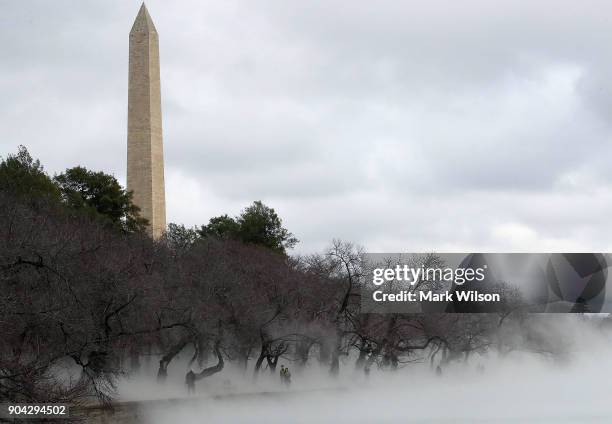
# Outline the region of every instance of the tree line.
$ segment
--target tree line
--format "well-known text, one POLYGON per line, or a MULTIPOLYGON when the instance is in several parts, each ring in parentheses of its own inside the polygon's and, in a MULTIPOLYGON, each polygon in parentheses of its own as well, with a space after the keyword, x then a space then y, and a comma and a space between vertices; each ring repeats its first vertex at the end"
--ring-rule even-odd
MULTIPOLYGON (((128 194, 112 175, 75 167, 51 178, 23 146, 0 162, 0 388, 0 401, 25 402, 112 402, 117 378, 140 368, 142 357, 158 357, 157 381, 162 384, 180 352, 194 352, 188 364, 196 369, 196 381, 223 371, 230 362, 252 376, 275 371, 280 357, 292 362, 297 370, 315 363, 327 368, 332 378, 345 369, 369 371, 373 367, 394 370, 409 362, 427 360, 436 365, 490 350, 506 353, 519 348, 556 356, 562 348, 541 323, 535 326, 533 317, 512 309, 497 314, 372 314, 361 310, 360 291, 368 271, 361 249, 352 243, 336 240, 324 252, 308 255, 291 255, 287 252, 298 242, 273 209, 256 200, 236 217, 220 216, 197 228, 171 223, 163 239, 153 240, 142 231, 147 224, 128 194), (67 378, 62 369, 78 368, 78 378, 67 378), (519 332, 523 337, 503 337, 506 331, 519 332)), ((441 265, 439 256, 432 254, 412 258, 424 266, 441 265)))

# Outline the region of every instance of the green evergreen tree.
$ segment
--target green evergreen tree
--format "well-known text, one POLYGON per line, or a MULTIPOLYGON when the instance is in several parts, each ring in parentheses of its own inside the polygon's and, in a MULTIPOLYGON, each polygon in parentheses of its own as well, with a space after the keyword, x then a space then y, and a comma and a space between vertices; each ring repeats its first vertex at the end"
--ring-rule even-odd
POLYGON ((139 213, 139 208, 132 203, 132 194, 123 189, 114 176, 100 172, 90 171, 83 167, 78 166, 67 170, 54 178, 61 190, 62 198, 66 205, 76 210, 80 210, 93 216, 102 218, 118 228, 128 232, 143 231, 147 224, 147 220, 141 217, 139 213))
POLYGON ((209 220, 209 224, 201 227, 198 232, 201 237, 214 237, 220 239, 232 239, 239 240, 239 235, 240 227, 234 218, 232 218, 227 215, 221 215, 223 216, 214 217, 209 220))
POLYGON ((238 217, 232 218, 226 215, 211 218, 208 225, 202 226, 198 232, 201 237, 213 237, 223 239, 232 239, 241 241, 245 243, 259 245, 284 254, 286 250, 294 247, 298 240, 287 229, 283 227, 281 218, 277 214, 274 209, 267 206, 260 201, 255 201, 252 205, 244 209, 238 217))
POLYGON ((39 160, 34 160, 24 146, 19 146, 17 154, 9 154, 5 159, 0 162, 0 190, 4 191, 13 195, 32 199, 47 198, 56 201, 60 201, 60 190, 57 184, 45 173, 44 169, 39 160))

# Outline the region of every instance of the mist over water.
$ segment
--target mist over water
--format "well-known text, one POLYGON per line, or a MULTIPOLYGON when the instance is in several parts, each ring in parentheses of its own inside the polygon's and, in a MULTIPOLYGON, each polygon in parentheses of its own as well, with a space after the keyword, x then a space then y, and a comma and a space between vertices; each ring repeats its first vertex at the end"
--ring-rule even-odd
POLYGON ((398 371, 373 369, 369 377, 354 370, 354 358, 346 358, 338 378, 331 379, 325 369, 313 364, 300 371, 286 360, 293 373, 291 389, 281 387, 278 375, 264 372, 254 381, 251 367, 245 372, 231 368, 198 383, 196 396, 187 397, 183 383, 188 352, 171 368, 167 383, 161 387, 155 383, 154 374, 147 371, 120 383, 121 400, 142 400, 161 399, 155 402, 144 402, 144 414, 148 423, 339 423, 396 423, 407 422, 430 423, 611 423, 612 419, 612 342, 609 329, 603 328, 598 319, 558 315, 548 318, 562 335, 559 339, 564 345, 564 355, 514 351, 502 357, 493 350, 484 355, 474 354, 466 362, 462 359, 444 367, 439 377, 426 359, 403 364, 398 371))

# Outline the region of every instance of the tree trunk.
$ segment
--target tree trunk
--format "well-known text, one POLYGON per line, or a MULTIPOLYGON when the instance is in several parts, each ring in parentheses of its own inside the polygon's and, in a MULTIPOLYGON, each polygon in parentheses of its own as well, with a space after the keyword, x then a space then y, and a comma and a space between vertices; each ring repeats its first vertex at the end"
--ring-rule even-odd
POLYGON ((264 359, 266 358, 267 348, 268 350, 267 344, 262 344, 260 353, 255 365, 254 372, 254 377, 255 375, 256 377, 259 372, 264 359))
POLYGON ((301 368, 305 367, 308 361, 310 353, 310 349, 312 348, 313 342, 308 340, 299 341, 296 347, 296 354, 298 358, 297 365, 301 368))
POLYGON ((134 348, 132 347, 129 352, 130 364, 130 370, 133 372, 138 373, 140 370, 141 366, 140 359, 140 355, 138 351, 134 348))
POLYGON ((341 349, 342 337, 342 333, 338 330, 334 341, 334 345, 331 354, 330 375, 334 377, 338 376, 339 372, 339 358, 341 349))
POLYGON ((357 359, 355 364, 355 368, 356 370, 360 370, 364 368, 368 352, 371 350, 369 346, 365 340, 362 340, 359 347, 359 355, 357 359))
POLYGON ((243 371, 243 373, 246 373, 248 367, 248 363, 251 351, 251 348, 247 347, 244 347, 240 350, 239 361, 243 371))
POLYGON ((189 342, 189 338, 184 338, 179 342, 171 348, 167 354, 163 356, 159 362, 159 367, 158 371, 157 378, 158 383, 165 383, 167 376, 167 368, 171 361, 189 342))
POLYGON ((271 374, 275 374, 276 369, 280 355, 267 355, 266 358, 271 374))
POLYGON ((209 355, 209 351, 206 346, 206 344, 203 338, 199 338, 197 342, 198 347, 197 349, 198 353, 197 358, 198 367, 202 368, 206 363, 209 355))
POLYGON ((205 378, 217 373, 221 371, 224 367, 224 361, 219 346, 221 342, 217 341, 214 347, 214 351, 217 357, 218 361, 216 365, 206 368, 202 372, 195 374, 195 382, 205 378))
POLYGON ((319 356, 318 360, 321 365, 325 365, 329 363, 331 352, 330 346, 328 341, 324 340, 320 343, 319 352, 319 356))

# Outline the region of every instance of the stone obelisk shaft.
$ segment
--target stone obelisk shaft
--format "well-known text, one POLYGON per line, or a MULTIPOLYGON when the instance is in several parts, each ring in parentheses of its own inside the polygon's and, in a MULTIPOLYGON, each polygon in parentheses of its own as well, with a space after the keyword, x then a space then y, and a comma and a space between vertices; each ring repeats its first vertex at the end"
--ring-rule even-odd
POLYGON ((162 128, 159 49, 158 34, 147 10, 143 2, 129 35, 129 76, 128 101, 127 189, 133 192, 133 201, 140 209, 141 216, 149 221, 148 233, 154 238, 159 238, 165 230, 166 224, 162 128))

